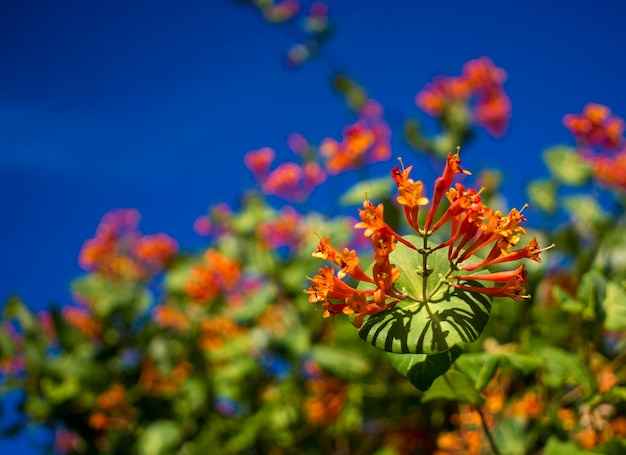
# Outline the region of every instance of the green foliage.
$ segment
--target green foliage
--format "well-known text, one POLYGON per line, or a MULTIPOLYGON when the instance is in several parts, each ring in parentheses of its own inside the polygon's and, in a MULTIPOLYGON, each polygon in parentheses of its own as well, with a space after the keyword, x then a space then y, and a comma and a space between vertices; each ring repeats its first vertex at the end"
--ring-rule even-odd
MULTIPOLYGON (((491 308, 490 298, 482 295, 458 290, 450 291, 448 287, 443 285, 445 278, 451 271, 446 249, 439 249, 428 255, 426 270, 424 273, 422 254, 402 244, 398 244, 396 250, 389 255, 402 273, 397 283, 398 290, 408 297, 391 308, 368 317, 359 331, 359 336, 381 350, 398 353, 431 354, 446 351, 456 344, 475 341, 480 335, 486 326, 491 308)), ((406 239, 416 244, 421 240, 415 236, 406 236, 406 239)))

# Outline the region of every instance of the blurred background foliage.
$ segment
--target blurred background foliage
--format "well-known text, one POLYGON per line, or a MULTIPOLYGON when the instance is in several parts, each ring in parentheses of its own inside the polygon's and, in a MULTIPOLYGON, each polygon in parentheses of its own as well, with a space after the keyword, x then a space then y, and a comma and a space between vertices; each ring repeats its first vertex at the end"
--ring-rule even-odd
MULTIPOLYGON (((385 221, 402 234, 408 233, 391 176, 368 175, 372 164, 387 161, 395 165, 385 108, 350 73, 335 71, 330 84, 344 99, 354 118, 338 139, 328 137, 315 145, 298 133, 288 137, 293 160, 278 163, 271 147, 250 151, 243 160, 258 184, 242 192, 239 207, 215 202, 193 227, 207 242, 200 251, 181 251, 176 240, 164 233, 144 234, 135 209, 115 209, 104 215, 92 238, 85 241, 78 260, 85 274, 72 283, 73 300, 36 313, 16 296, 5 301, 0 332, 1 393, 13 396, 18 414, 3 421, 2 433, 9 437, 31 427, 55 435, 41 452, 76 454, 103 453, 172 454, 224 453, 315 454, 436 454, 623 453, 626 448, 625 332, 626 328, 626 240, 623 236, 626 182, 624 121, 602 105, 591 103, 562 119, 572 142, 548 147, 543 154, 546 177, 530 181, 526 195, 533 212, 525 228, 545 246, 555 244, 540 264, 529 264, 525 290, 533 297, 518 302, 502 297, 489 298, 490 313, 475 342, 456 344, 440 353, 389 354, 363 340, 348 317, 323 318, 321 305, 313 305, 304 291, 322 263, 312 255, 322 236, 358 252, 364 265, 372 262, 368 239, 354 227, 363 198, 385 203, 385 221), (334 177, 355 170, 361 178, 354 187, 336 197, 343 207, 310 205, 310 194, 334 177)), ((404 142, 416 153, 403 157, 419 179, 420 163, 442 170, 448 154, 476 139, 478 130, 497 138, 507 134, 512 105, 505 90, 506 72, 485 56, 459 65, 458 74, 437 76, 417 93, 415 101, 423 113, 420 119, 402 118, 404 142), (434 123, 434 134, 422 125, 434 123)), ((277 27, 297 18, 304 38, 285 54, 289 66, 306 65, 312 58, 334 58, 325 48, 334 33, 325 3, 315 2, 306 11, 298 1, 259 1, 243 2, 277 27)), ((499 170, 475 170, 462 181, 481 190, 482 201, 505 212, 510 209, 501 191, 499 170)), ((428 198, 434 182, 424 179, 428 198)))

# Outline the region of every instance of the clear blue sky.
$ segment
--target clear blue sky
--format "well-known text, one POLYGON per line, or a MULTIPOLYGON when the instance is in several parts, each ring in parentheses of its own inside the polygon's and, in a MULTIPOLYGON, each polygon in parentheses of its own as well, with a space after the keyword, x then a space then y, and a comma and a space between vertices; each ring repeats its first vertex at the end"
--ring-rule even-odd
MULTIPOLYGON (((271 145, 282 159, 290 158, 284 139, 291 131, 299 131, 315 143, 327 136, 338 138, 343 126, 355 120, 339 96, 329 89, 330 66, 318 60, 292 72, 281 64, 281 56, 291 44, 295 26, 277 27, 264 23, 253 8, 228 0, 173 2, 160 1, 56 2, 22 0, 0 5, 0 236, 3 245, 0 266, 0 298, 19 293, 32 308, 44 308, 51 302, 69 303, 69 281, 80 273, 76 258, 84 239, 92 235, 101 215, 114 207, 136 207, 142 214, 143 232, 163 231, 177 238, 185 249, 203 244, 192 232, 192 223, 209 205, 224 201, 234 204, 241 189, 254 184, 241 158, 249 150, 271 145)), ((337 28, 329 48, 342 58, 345 67, 381 104, 411 117, 420 117, 413 95, 438 72, 457 76, 464 61, 485 55, 509 73, 506 89, 513 103, 513 118, 509 135, 499 142, 483 135, 463 153, 468 168, 501 167, 505 173, 504 189, 512 205, 524 203, 523 181, 546 174, 539 153, 552 144, 571 141, 560 120, 565 113, 579 112, 588 100, 608 105, 617 115, 626 116, 625 7, 618 1, 597 2, 569 1, 530 2, 516 1, 370 2, 343 0, 330 2, 330 16, 337 28)), ((0 441, 0 452, 30 453, 23 439, 16 443, 0 441)), ((396 129, 394 133, 394 154, 412 160, 396 129)))

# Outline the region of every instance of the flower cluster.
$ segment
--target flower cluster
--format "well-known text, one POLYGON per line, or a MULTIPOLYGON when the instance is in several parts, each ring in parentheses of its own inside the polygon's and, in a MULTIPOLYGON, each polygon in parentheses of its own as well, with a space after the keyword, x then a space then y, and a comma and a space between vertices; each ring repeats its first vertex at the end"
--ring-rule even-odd
MULTIPOLYGON (((359 265, 359 259, 354 250, 339 251, 332 246, 328 238, 322 238, 313 256, 330 261, 339 267, 338 271, 328 266, 319 269, 319 273, 311 279, 311 286, 307 291, 311 303, 322 302, 326 318, 340 312, 349 315, 356 315, 355 326, 360 327, 365 317, 391 307, 407 297, 393 287, 401 272, 392 261, 390 255, 396 248, 398 242, 415 251, 415 269, 427 270, 428 255, 447 247, 449 266, 448 274, 439 278, 442 284, 468 292, 485 294, 490 297, 509 297, 517 301, 528 297, 523 286, 526 282, 526 272, 523 265, 504 271, 493 272, 485 271, 486 267, 526 259, 542 262, 539 255, 542 251, 535 237, 523 248, 515 248, 527 231, 520 225, 526 220, 519 210, 513 209, 506 215, 491 209, 481 202, 480 193, 459 183, 451 187, 456 174, 469 174, 461 165, 459 154, 449 153, 443 173, 435 182, 431 200, 423 196, 424 184, 409 177, 412 167, 400 169, 396 166, 391 173, 399 192, 397 200, 403 208, 408 224, 424 241, 424 245, 415 245, 399 234, 384 221, 382 203, 376 206, 366 199, 360 212, 361 221, 354 226, 365 229, 364 235, 371 238, 375 258, 370 276, 359 265), (445 226, 450 225, 449 233, 437 246, 428 240, 445 226), (342 281, 346 275, 368 284, 357 288, 352 287, 342 281), (420 216, 420 208, 431 203, 425 218, 420 216), (448 202, 447 207, 439 213, 445 196, 448 202), (482 253, 481 259, 476 258, 477 253, 482 253)), ((411 298, 426 303, 430 297, 424 293, 421 299, 412 296, 411 298)), ((424 273, 424 280, 428 280, 428 273, 424 273)))
POLYGON ((275 250, 282 247, 287 247, 291 249, 295 249, 300 246, 306 237, 307 229, 304 221, 304 217, 292 207, 287 206, 282 208, 277 218, 263 222, 257 227, 257 235, 264 248, 275 250))
POLYGON ((489 58, 483 57, 468 61, 463 67, 461 75, 456 77, 444 76, 437 76, 421 90, 417 94, 415 99, 417 106, 432 116, 441 117, 451 105, 463 105, 472 101, 472 118, 474 123, 486 129, 488 133, 495 137, 501 137, 507 130, 511 114, 511 103, 503 88, 507 75, 503 69, 495 66, 489 58))
POLYGON ((174 365, 169 372, 164 372, 149 358, 145 358, 142 363, 141 368, 141 374, 139 378, 139 384, 147 395, 158 396, 162 396, 173 395, 177 393, 182 385, 193 370, 193 366, 186 360, 181 361, 174 365))
POLYGON ((305 161, 301 165, 291 161, 283 163, 270 172, 270 168, 275 158, 275 151, 268 147, 248 152, 244 157, 244 162, 255 178, 260 183, 264 193, 276 196, 291 202, 300 202, 306 199, 316 187, 325 181, 326 175, 318 163, 311 161, 305 161))
POLYGON ((203 262, 192 267, 189 274, 185 287, 188 296, 196 303, 208 303, 221 293, 233 288, 238 281, 241 273, 239 264, 215 249, 210 248, 203 254, 203 262))
POLYGON ((113 279, 133 279, 146 280, 160 273, 178 250, 178 243, 166 234, 160 233, 148 236, 142 235, 138 228, 140 216, 138 211, 131 209, 117 209, 104 215, 97 229, 95 237, 86 241, 83 245, 79 255, 79 263, 82 268, 88 271, 92 271, 113 279))
POLYGON ((587 103, 580 114, 568 114, 564 116, 563 123, 573 136, 582 157, 591 168, 596 181, 609 188, 626 190, 626 148, 624 144, 624 132, 625 124, 623 119, 617 116, 612 116, 609 108, 603 105, 592 103, 587 103))
POLYGON ((96 431, 117 430, 128 429, 134 420, 132 407, 128 402, 126 398, 126 388, 122 385, 117 383, 98 396, 96 407, 89 417, 89 426, 96 431))
POLYGON ((319 150, 325 161, 325 167, 328 173, 333 175, 357 168, 361 168, 367 164, 385 161, 391 158, 391 149, 390 144, 391 132, 389 127, 383 118, 383 110, 379 103, 373 100, 368 100, 360 110, 360 117, 358 121, 344 128, 341 141, 330 138, 324 139, 320 145, 319 150))
POLYGON ((609 107, 595 103, 588 103, 583 108, 583 112, 579 114, 568 114, 563 117, 563 124, 571 133, 578 144, 584 147, 596 147, 614 150, 618 148, 623 143, 624 123, 623 119, 617 116, 612 116, 609 107))

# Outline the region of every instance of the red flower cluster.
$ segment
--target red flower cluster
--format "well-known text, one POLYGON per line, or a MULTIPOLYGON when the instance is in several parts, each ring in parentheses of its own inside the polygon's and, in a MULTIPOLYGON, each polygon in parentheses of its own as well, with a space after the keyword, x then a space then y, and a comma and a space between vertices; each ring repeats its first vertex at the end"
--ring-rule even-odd
POLYGON ((308 161, 300 165, 294 162, 285 162, 270 172, 270 168, 275 156, 274 150, 268 147, 248 152, 244 157, 244 162, 261 186, 264 192, 269 195, 274 195, 291 202, 301 202, 309 196, 315 188, 325 181, 326 175, 322 168, 316 162, 308 161))
POLYGON ((584 106, 582 114, 568 114, 564 116, 563 123, 568 130, 572 133, 576 142, 583 147, 598 147, 604 149, 614 150, 620 147, 623 142, 624 126, 624 120, 617 116, 611 116, 611 112, 609 108, 603 105, 593 103, 589 103, 584 106))
POLYGON ((117 430, 129 429, 134 419, 134 415, 133 410, 126 398, 126 390, 124 386, 116 383, 104 392, 98 396, 96 407, 89 417, 89 426, 96 431, 117 430))
POLYGON ((95 237, 85 241, 79 255, 79 263, 82 268, 115 279, 131 279, 146 280, 161 272, 165 266, 177 252, 178 246, 177 242, 166 234, 160 233, 148 236, 143 236, 138 228, 140 217, 139 212, 133 209, 117 209, 104 215, 97 229, 95 237))
POLYGON ((261 223, 257 228, 257 235, 263 246, 269 249, 276 249, 282 247, 297 248, 306 237, 307 230, 305 225, 303 216, 292 207, 287 206, 282 208, 278 217, 274 219, 261 223))
POLYGON ((367 164, 385 161, 391 158, 391 149, 390 144, 391 130, 383 118, 383 110, 379 103, 373 100, 368 100, 361 110, 360 117, 358 121, 344 128, 341 143, 331 138, 324 139, 320 145, 320 152, 325 160, 325 167, 328 173, 333 175, 353 169, 360 168, 367 164))
POLYGON ((222 292, 233 288, 238 281, 240 276, 240 267, 237 262, 229 258, 217 250, 210 248, 204 254, 202 263, 194 266, 191 270, 185 286, 186 292, 192 300, 197 303, 208 303, 222 292))
POLYGON ((566 128, 572 133, 583 158, 590 166, 596 180, 606 187, 615 189, 626 190, 626 147, 624 147, 624 130, 625 124, 623 119, 617 116, 612 116, 609 107, 594 103, 587 103, 580 114, 566 114, 562 120, 566 128))
MULTIPOLYGON (((311 285, 307 292, 311 303, 323 302, 324 317, 331 317, 340 312, 349 315, 356 315, 355 326, 360 327, 365 317, 391 307, 407 297, 397 292, 393 286, 402 272, 392 262, 390 256, 399 242, 416 251, 416 268, 423 258, 442 248, 448 248, 449 271, 443 280, 448 286, 493 297, 509 297, 517 301, 527 297, 524 287, 526 273, 523 265, 506 271, 474 273, 485 267, 526 259, 541 262, 539 255, 542 251, 534 237, 524 248, 513 249, 526 232, 520 224, 526 220, 519 211, 513 208, 508 215, 490 209, 482 203, 479 193, 460 184, 450 187, 456 174, 470 174, 462 169, 458 154, 448 154, 443 174, 435 181, 430 208, 423 223, 420 222, 419 209, 430 201, 422 195, 424 184, 409 177, 412 166, 401 170, 397 166, 390 172, 399 190, 398 202, 403 206, 407 221, 416 233, 424 239, 423 249, 414 245, 394 231, 383 219, 383 203, 376 206, 366 199, 360 214, 361 220, 354 228, 365 228, 364 236, 371 238, 375 258, 371 277, 361 268, 355 251, 346 249, 340 252, 331 245, 328 238, 322 238, 313 256, 330 261, 339 267, 338 271, 328 266, 319 269, 319 273, 310 279, 311 285), (434 246, 429 243, 428 239, 445 225, 450 225, 450 232, 440 244, 434 246), (375 288, 357 289, 341 281, 347 275, 358 281, 374 284, 375 288), (438 214, 444 195, 449 202, 443 214, 438 214), (473 255, 478 252, 484 252, 484 259, 476 260, 473 255), (467 284, 469 280, 486 282, 486 285, 467 284)), ((424 295, 424 303, 429 299, 424 295)))
POLYGON ((503 88, 503 85, 507 75, 503 69, 496 67, 488 57, 482 57, 468 62, 463 66, 462 74, 456 77, 444 76, 437 76, 416 95, 416 105, 429 114, 437 117, 442 116, 445 110, 451 105, 468 103, 473 99, 472 110, 472 118, 476 124, 486 129, 488 133, 495 137, 501 137, 507 130, 511 114, 511 103, 503 88))

